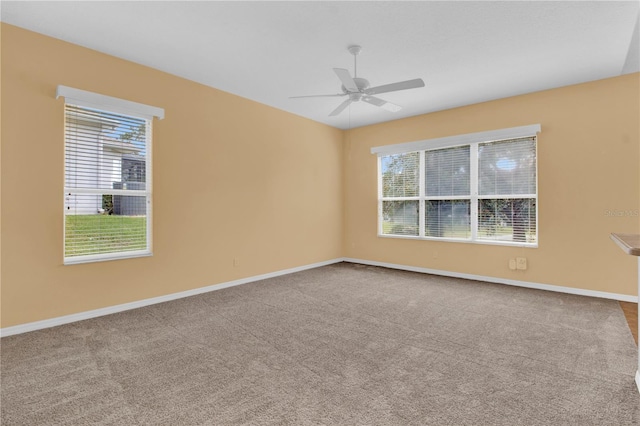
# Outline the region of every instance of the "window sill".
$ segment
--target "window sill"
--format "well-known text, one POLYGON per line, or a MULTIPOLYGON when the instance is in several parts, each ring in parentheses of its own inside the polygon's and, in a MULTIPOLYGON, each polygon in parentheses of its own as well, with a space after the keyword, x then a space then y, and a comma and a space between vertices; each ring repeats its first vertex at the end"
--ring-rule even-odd
POLYGON ((466 239, 444 238, 424 237, 405 235, 378 234, 377 236, 380 238, 405 239, 423 241, 430 241, 445 242, 484 245, 491 245, 526 248, 538 248, 538 243, 509 242, 503 241, 489 241, 485 240, 479 241, 478 240, 474 241, 466 239))
POLYGON ((135 251, 120 253, 113 253, 98 255, 77 256, 69 258, 65 258, 63 264, 68 265, 109 261, 142 257, 148 257, 153 256, 153 252, 146 250, 142 251, 135 251))

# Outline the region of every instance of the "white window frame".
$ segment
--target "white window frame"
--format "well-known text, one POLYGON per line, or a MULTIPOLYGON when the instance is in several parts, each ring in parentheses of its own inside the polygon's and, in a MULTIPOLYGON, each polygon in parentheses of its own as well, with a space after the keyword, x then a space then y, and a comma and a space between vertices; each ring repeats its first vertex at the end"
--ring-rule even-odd
POLYGON ((66 237, 66 216, 63 225, 63 264, 67 265, 83 263, 150 256, 153 256, 152 245, 152 145, 152 126, 153 118, 164 119, 164 109, 126 100, 82 90, 61 85, 57 87, 56 98, 63 97, 66 105, 71 105, 134 117, 145 120, 147 128, 145 146, 146 153, 145 160, 145 190, 115 189, 69 188, 65 186, 63 194, 94 194, 99 195, 107 193, 113 195, 136 195, 146 197, 147 208, 146 213, 146 249, 142 250, 115 252, 109 253, 67 257, 64 248, 66 237))
POLYGON ((533 125, 502 129, 405 143, 371 148, 371 153, 377 155, 378 209, 377 232, 378 237, 471 243, 476 244, 513 246, 534 248, 538 247, 539 241, 538 173, 536 172, 536 193, 486 197, 478 194, 478 148, 480 144, 521 138, 532 137, 536 139, 536 169, 537 171, 537 135, 541 130, 540 124, 533 125), (534 199, 536 203, 535 215, 537 240, 531 243, 516 241, 477 240, 478 224, 478 204, 480 199, 495 199, 498 198, 525 198, 534 199), (450 196, 440 197, 426 196, 425 185, 425 152, 445 148, 452 148, 458 146, 470 146, 470 196, 450 196), (470 218, 471 234, 470 238, 431 237, 425 235, 425 201, 434 199, 460 200, 470 200, 470 218), (382 157, 395 154, 406 154, 418 151, 420 157, 419 164, 419 197, 383 197, 382 164, 382 157), (417 235, 383 234, 383 201, 405 201, 419 201, 419 230, 417 235))

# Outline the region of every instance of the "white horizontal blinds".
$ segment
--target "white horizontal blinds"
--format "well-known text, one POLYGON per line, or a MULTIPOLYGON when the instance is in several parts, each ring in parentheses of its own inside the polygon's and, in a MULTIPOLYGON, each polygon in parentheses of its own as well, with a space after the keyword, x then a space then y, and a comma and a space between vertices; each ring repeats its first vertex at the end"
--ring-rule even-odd
MULTIPOLYGON (((146 215, 104 215, 100 214, 82 215, 71 214, 65 216, 65 258, 75 258, 81 256, 109 254, 138 251, 143 251, 147 249, 147 230, 146 215)), ((101 197, 97 195, 96 200, 100 201, 101 197)))
POLYGON ((150 192, 147 184, 150 132, 150 120, 66 103, 65 113, 65 259, 117 253, 148 250, 147 225, 147 210, 150 192))
POLYGON ((65 187, 70 188, 116 189, 131 190, 146 190, 145 180, 146 134, 147 121, 143 119, 80 107, 66 104, 65 109, 65 135, 66 141, 65 150, 66 180, 65 187), (124 185, 113 185, 117 182, 129 183, 124 185))
POLYGON ((478 240, 485 240, 533 243, 537 242, 537 209, 536 202, 537 194, 536 137, 530 137, 503 141, 478 144, 478 240))
POLYGON ((425 156, 425 188, 427 197, 443 197, 460 196, 469 197, 470 193, 470 148, 468 145, 456 147, 426 151, 425 156))
POLYGON ((420 154, 415 152, 384 156, 380 158, 381 181, 382 187, 382 234, 388 234, 417 236, 419 232, 420 159, 420 154))
POLYGON ((478 168, 479 196, 508 195, 536 195, 536 149, 535 138, 522 138, 519 139, 478 144, 478 168))
POLYGON ((419 152, 412 153, 399 154, 382 157, 381 162, 382 169, 383 197, 419 197, 419 152))
POLYGON ((466 145, 442 149, 432 150, 425 152, 425 226, 424 235, 428 237, 463 238, 471 238, 470 209, 471 203, 470 146, 466 145))

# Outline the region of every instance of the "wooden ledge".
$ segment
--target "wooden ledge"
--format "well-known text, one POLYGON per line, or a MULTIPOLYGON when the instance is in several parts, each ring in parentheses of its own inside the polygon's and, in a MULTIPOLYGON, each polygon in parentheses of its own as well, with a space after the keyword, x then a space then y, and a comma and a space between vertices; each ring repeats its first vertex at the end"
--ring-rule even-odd
POLYGON ((636 256, 640 256, 640 234, 629 234, 611 233, 611 239, 627 254, 636 256))

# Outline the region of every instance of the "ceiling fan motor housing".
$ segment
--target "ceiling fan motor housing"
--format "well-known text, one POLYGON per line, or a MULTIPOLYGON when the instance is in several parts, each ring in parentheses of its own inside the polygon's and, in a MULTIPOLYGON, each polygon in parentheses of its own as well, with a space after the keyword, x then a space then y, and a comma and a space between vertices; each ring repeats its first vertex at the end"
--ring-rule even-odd
POLYGON ((363 91, 370 87, 370 85, 369 81, 363 78, 353 78, 354 81, 358 89, 358 92, 351 92, 346 89, 344 85, 341 86, 342 91, 346 94, 350 94, 352 98, 357 97, 357 101, 358 100, 362 97, 363 91))

